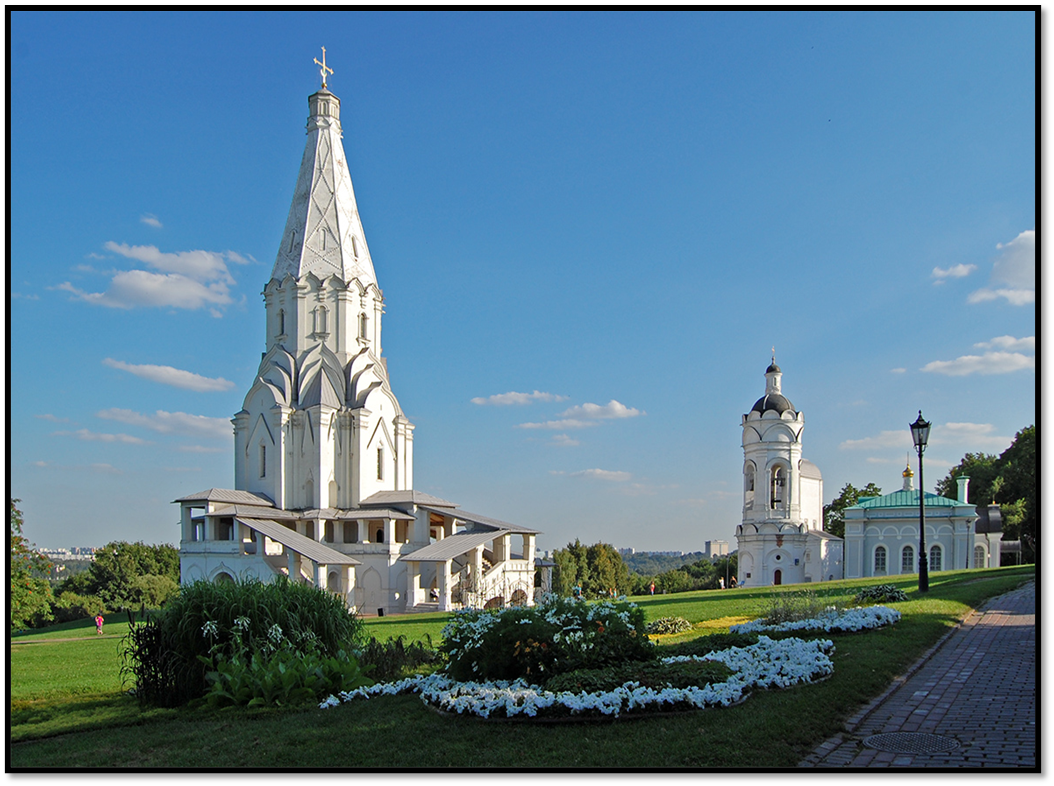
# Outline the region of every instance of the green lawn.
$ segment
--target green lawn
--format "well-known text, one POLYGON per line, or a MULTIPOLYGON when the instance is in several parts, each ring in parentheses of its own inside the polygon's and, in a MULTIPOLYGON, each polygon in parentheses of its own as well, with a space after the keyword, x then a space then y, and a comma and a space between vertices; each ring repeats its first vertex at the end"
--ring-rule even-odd
MULTIPOLYGON (((845 718, 880 691, 972 608, 1034 576, 1033 566, 985 571, 957 571, 931 575, 931 593, 919 597, 912 577, 886 579, 909 592, 909 600, 895 605, 905 616, 896 626, 866 633, 832 636, 836 644, 834 675, 822 683, 781 691, 759 691, 737 707, 647 718, 585 721, 566 725, 495 722, 439 715, 414 696, 380 697, 323 711, 313 709, 142 710, 120 687, 115 639, 11 645, 12 715, 9 767, 244 767, 539 768, 792 767, 814 746, 840 729, 845 718), (58 669, 54 663, 74 657, 79 665, 58 669)), ((697 623, 724 617, 754 616, 774 593, 809 589, 833 599, 849 600, 858 587, 878 583, 872 579, 807 586, 702 592, 638 598, 649 619, 676 614, 697 623)), ((367 630, 379 638, 402 635, 409 640, 438 639, 447 615, 431 614, 368 619, 367 630)), ((56 631, 34 634, 43 643, 56 631)))

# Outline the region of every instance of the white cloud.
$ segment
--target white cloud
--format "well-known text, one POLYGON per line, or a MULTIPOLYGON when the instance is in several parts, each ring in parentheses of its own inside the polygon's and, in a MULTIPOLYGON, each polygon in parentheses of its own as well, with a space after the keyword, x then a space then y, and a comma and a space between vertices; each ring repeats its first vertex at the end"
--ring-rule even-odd
POLYGON ((60 418, 49 413, 34 415, 34 417, 51 422, 58 423, 64 423, 69 422, 69 418, 60 418))
POLYGON ((159 409, 154 415, 146 415, 126 409, 112 408, 95 413, 97 417, 142 427, 161 433, 185 435, 204 436, 216 438, 231 438, 233 431, 230 421, 225 418, 214 418, 180 412, 171 413, 159 409))
POLYGON ((894 368, 890 370, 890 373, 897 374, 901 374, 906 373, 906 368, 894 368))
POLYGON ((137 269, 115 272, 106 291, 93 293, 80 290, 69 282, 64 282, 54 288, 69 292, 82 301, 113 308, 131 309, 137 307, 173 307, 193 310, 209 306, 214 316, 219 316, 220 312, 216 307, 231 304, 230 289, 235 283, 227 267, 227 262, 246 264, 245 258, 233 252, 213 252, 198 250, 174 253, 161 252, 156 246, 131 246, 110 241, 105 244, 106 249, 144 264, 159 272, 137 269))
POLYGON ((517 428, 558 430, 587 428, 600 425, 599 421, 586 421, 574 419, 562 419, 553 421, 521 423, 516 426, 517 428))
POLYGON ((153 444, 148 441, 143 439, 125 434, 116 434, 92 432, 87 429, 81 429, 73 432, 69 431, 61 431, 53 432, 53 435, 60 436, 71 436, 83 441, 97 441, 113 443, 118 442, 126 444, 153 444))
POLYGON ((560 420, 524 423, 518 425, 517 428, 561 430, 586 428, 599 425, 599 421, 613 419, 623 419, 646 414, 634 408, 629 408, 615 400, 611 400, 607 405, 600 405, 589 403, 574 406, 560 414, 560 420))
MULTIPOLYGON (((1012 441, 1011 437, 997 435, 993 424, 984 424, 965 422, 950 422, 932 425, 928 444, 940 446, 963 446, 977 450, 1005 449, 1012 441)), ((886 451, 897 449, 908 452, 914 457, 915 451, 908 425, 901 430, 882 431, 879 435, 855 440, 846 440, 839 445, 839 449, 886 451)), ((874 463, 884 463, 890 459, 869 457, 868 461, 874 463)))
POLYGON ((639 416, 644 413, 634 408, 629 408, 614 399, 604 405, 600 405, 589 403, 572 407, 559 415, 563 418, 576 419, 582 418, 591 419, 619 419, 639 416))
POLYGON ((157 228, 163 228, 161 221, 157 217, 152 214, 146 214, 140 217, 141 223, 157 228))
POLYGON ((1035 230, 1027 230, 1008 243, 1004 244, 996 244, 1001 253, 994 262, 989 282, 990 286, 976 291, 969 296, 967 302, 973 304, 1003 298, 1015 306, 1026 305, 1035 301, 1035 230))
POLYGON ((973 346, 982 349, 999 349, 1007 351, 1035 351, 1035 336, 1030 336, 1019 339, 1008 335, 994 338, 990 341, 977 343, 973 346))
POLYGON ((162 272, 180 274, 199 281, 222 281, 227 284, 234 284, 234 280, 230 274, 225 262, 227 254, 200 250, 172 253, 161 252, 156 246, 130 246, 109 241, 103 245, 108 250, 144 263, 162 272))
POLYGON ((932 361, 920 369, 925 372, 933 372, 951 376, 964 376, 975 373, 984 375, 1003 374, 1023 370, 1035 368, 1035 357, 1016 353, 994 351, 986 352, 982 355, 965 355, 950 361, 932 361))
POLYGON ((234 387, 234 383, 222 378, 210 378, 169 366, 142 364, 129 364, 122 361, 107 358, 102 361, 104 365, 128 372, 134 375, 159 383, 199 392, 219 392, 228 390, 234 387))
POLYGON ((978 267, 972 264, 963 264, 961 263, 945 269, 937 267, 934 268, 931 275, 935 280, 934 285, 943 284, 948 278, 959 278, 966 277, 978 267))
POLYGON ((164 275, 141 270, 119 271, 111 281, 109 289, 105 292, 91 293, 80 290, 67 281, 59 285, 54 289, 68 291, 78 299, 88 303, 112 308, 131 309, 137 307, 171 307, 195 310, 208 305, 226 305, 232 302, 227 285, 221 282, 206 285, 177 274, 164 275))
POLYGON ((621 482, 629 481, 632 477, 631 473, 623 471, 611 471, 594 468, 568 473, 570 477, 584 477, 597 479, 606 481, 621 482))
MULTIPOLYGON (((95 252, 90 252, 84 256, 86 258, 100 260, 108 258, 104 255, 102 255, 95 252)), ((94 270, 89 266, 83 266, 87 267, 89 272, 91 272, 94 270)))
POLYGON ((525 405, 537 401, 545 402, 566 400, 568 397, 535 390, 531 393, 510 392, 492 395, 488 397, 473 397, 470 402, 477 405, 525 405))
POLYGON ((553 436, 549 444, 564 447, 570 447, 577 446, 581 443, 578 440, 571 438, 566 434, 558 434, 553 436))
POLYGON ((25 294, 17 292, 12 292, 11 295, 12 299, 39 300, 39 295, 33 294, 25 294))
POLYGON ((91 472, 103 474, 123 475, 124 473, 119 469, 107 463, 95 463, 87 465, 58 465, 43 461, 34 461, 30 465, 40 468, 59 470, 68 470, 80 472, 91 472))
POLYGON ((883 431, 879 435, 855 440, 845 440, 839 445, 839 449, 863 449, 867 450, 897 448, 913 448, 912 438, 906 424, 904 430, 888 431, 883 431))

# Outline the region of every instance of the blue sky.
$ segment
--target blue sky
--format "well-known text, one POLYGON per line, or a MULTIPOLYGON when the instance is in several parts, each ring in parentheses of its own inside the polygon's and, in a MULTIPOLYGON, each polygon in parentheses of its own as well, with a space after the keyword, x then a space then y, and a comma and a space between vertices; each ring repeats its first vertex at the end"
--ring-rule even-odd
POLYGON ((391 383, 415 430, 415 487, 480 513, 542 530, 541 548, 602 541, 639 550, 700 549, 707 538, 733 540, 741 509, 741 417, 764 392, 764 372, 774 345, 786 395, 805 414, 804 455, 822 469, 826 502, 848 482, 898 489, 918 409, 935 424, 925 464, 928 489, 968 452, 1000 453, 1035 416, 1035 17, 1028 12, 954 13, 247 13, 15 12, 10 25, 10 495, 22 499, 27 535, 41 546, 101 545, 113 539, 178 542, 177 496, 234 483, 230 419, 252 382, 264 343, 263 299, 303 151, 307 98, 320 84, 313 60, 326 48, 331 90, 341 98, 345 149, 386 309, 384 332, 391 383))

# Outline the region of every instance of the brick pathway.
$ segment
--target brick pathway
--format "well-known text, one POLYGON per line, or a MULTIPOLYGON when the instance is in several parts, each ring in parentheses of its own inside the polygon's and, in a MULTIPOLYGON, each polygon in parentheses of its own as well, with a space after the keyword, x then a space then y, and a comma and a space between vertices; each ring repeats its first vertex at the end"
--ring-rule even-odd
POLYGON ((974 768, 1035 769, 1036 763, 1035 582, 1031 582, 1018 589, 993 599, 972 614, 891 685, 889 689, 847 721, 846 731, 826 741, 801 762, 798 767, 853 768, 974 768), (939 753, 892 753, 867 748, 861 743, 867 736, 895 732, 939 735, 959 741, 959 747, 939 753))

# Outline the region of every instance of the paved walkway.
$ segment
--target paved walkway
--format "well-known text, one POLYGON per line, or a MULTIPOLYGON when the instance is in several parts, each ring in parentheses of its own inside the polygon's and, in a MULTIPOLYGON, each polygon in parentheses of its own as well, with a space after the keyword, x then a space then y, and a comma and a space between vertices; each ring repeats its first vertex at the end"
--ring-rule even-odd
POLYGON ((893 683, 890 688, 846 722, 846 731, 826 741, 801 762, 798 767, 853 768, 1037 768, 1036 750, 1035 583, 1031 583, 987 602, 893 683), (915 742, 956 740, 960 746, 939 753, 895 753, 864 747, 863 740, 872 734, 902 733, 939 736, 909 739, 915 742))

